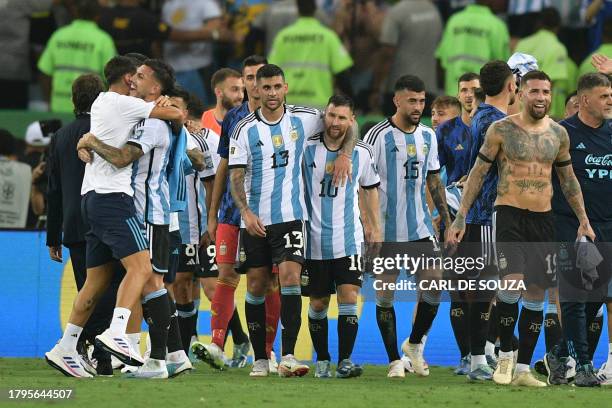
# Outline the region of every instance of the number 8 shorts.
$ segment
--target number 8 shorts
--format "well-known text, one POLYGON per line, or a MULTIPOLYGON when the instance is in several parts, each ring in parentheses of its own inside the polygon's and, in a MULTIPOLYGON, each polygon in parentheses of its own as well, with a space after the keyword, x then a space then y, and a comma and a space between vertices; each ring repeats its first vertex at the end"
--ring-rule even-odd
POLYGON ((246 257, 246 263, 245 267, 250 268, 269 266, 287 261, 292 261, 303 265, 304 259, 305 236, 304 229, 304 222, 299 220, 275 224, 266 226, 266 237, 251 236, 243 227, 241 230, 242 241, 246 257))

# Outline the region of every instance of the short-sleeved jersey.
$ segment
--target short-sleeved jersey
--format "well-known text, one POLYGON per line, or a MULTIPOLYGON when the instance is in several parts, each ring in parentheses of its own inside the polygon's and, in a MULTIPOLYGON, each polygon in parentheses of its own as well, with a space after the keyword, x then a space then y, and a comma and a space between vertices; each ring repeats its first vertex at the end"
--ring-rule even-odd
MULTIPOLYGON (((119 148, 125 144, 134 126, 143 119, 148 118, 154 107, 154 103, 148 103, 140 99, 123 95, 113 92, 102 92, 93 103, 91 109, 91 125, 90 132, 96 136, 99 140, 111 146, 119 148)), ((81 190, 82 195, 93 190, 101 194, 122 192, 132 196, 134 192, 131 186, 131 171, 130 167, 118 169, 98 155, 94 153, 92 162, 86 164, 84 177, 81 190)))
POLYGON ((335 187, 332 183, 334 164, 339 151, 332 151, 327 148, 323 139, 323 133, 309 138, 304 152, 303 167, 306 198, 306 204, 308 212, 306 259, 336 259, 353 255, 361 254, 361 246, 364 240, 358 198, 359 187, 366 188, 376 188, 380 183, 380 179, 375 169, 371 147, 360 141, 356 145, 352 155, 352 181, 341 187, 335 187))
MULTIPOLYGON (((568 131, 570 142, 570 153, 574 172, 580 184, 584 200, 586 213, 591 223, 612 222, 612 178, 612 120, 607 120, 598 128, 591 128, 584 123, 575 115, 559 123, 568 131)), ((576 217, 563 194, 556 173, 553 177, 553 193, 552 207, 555 213, 570 217, 576 217)))
POLYGON ((202 184, 202 180, 212 177, 216 174, 217 163, 214 157, 215 156, 213 148, 216 147, 216 141, 218 138, 210 129, 203 129, 198 133, 188 134, 189 141, 188 149, 195 148, 204 154, 204 169, 185 176, 187 191, 187 201, 185 210, 178 213, 179 225, 182 243, 197 244, 200 242, 200 238, 207 229, 207 209, 205 204, 206 194, 202 184))
POLYGON ((51 112, 70 112, 74 110, 72 99, 72 85, 75 79, 85 73, 94 73, 102 76, 105 65, 116 53, 115 45, 111 36, 99 28, 95 22, 77 19, 70 24, 57 30, 50 38, 45 49, 38 62, 38 68, 45 74, 52 77, 51 92, 51 112))
POLYGON ((441 167, 446 167, 446 175, 447 173, 446 185, 450 185, 469 173, 470 167, 470 149, 472 140, 470 127, 463 122, 460 115, 439 125, 435 132, 437 140, 439 161, 441 167))
POLYGON ((442 39, 436 51, 436 55, 445 71, 445 90, 447 95, 456 95, 459 76, 467 72, 478 72, 483 65, 491 60, 507 60, 510 55, 508 30, 506 24, 491 12, 488 7, 476 4, 470 4, 463 10, 452 15, 446 25, 442 39))
POLYGON ((295 23, 283 29, 277 34, 268 58, 269 62, 278 65, 284 70, 287 80, 290 85, 287 99, 288 103, 312 106, 319 108, 323 108, 333 93, 334 75, 346 70, 353 65, 353 61, 336 33, 323 25, 313 17, 300 17, 295 23))
POLYGON ((144 154, 132 165, 131 185, 134 191, 134 201, 137 212, 145 223, 156 225, 169 225, 169 190, 166 170, 170 156, 170 151, 172 132, 170 126, 164 121, 157 119, 144 119, 133 128, 127 143, 139 147, 144 154))
POLYGON ((434 235, 431 218, 426 201, 426 177, 429 172, 439 172, 440 167, 438 157, 437 139, 433 130, 425 125, 419 124, 413 133, 406 133, 394 125, 391 119, 386 119, 375 126, 364 136, 364 141, 372 147, 375 164, 381 180, 379 192, 381 215, 382 235, 385 242, 403 242, 414 241, 434 235))
MULTIPOLYGON (((238 107, 234 108, 227 113, 221 126, 222 130, 217 152, 221 158, 229 159, 229 143, 231 133, 238 122, 250 114, 248 102, 245 102, 238 107)), ((239 226, 241 217, 240 212, 236 206, 231 193, 229 177, 228 177, 225 191, 221 199, 218 216, 218 222, 224 224, 239 226)))
POLYGON ((248 206, 261 220, 265 226, 297 220, 307 220, 305 208, 301 162, 305 143, 307 138, 323 130, 323 121, 318 110, 296 106, 286 105, 281 119, 275 123, 267 122, 258 109, 237 124, 232 134, 230 142, 229 169, 240 167, 246 168, 245 189, 248 206))
MULTIPOLYGON (((486 225, 492 225, 492 215, 497 194, 497 187, 498 177, 497 164, 493 163, 484 181, 480 192, 467 214, 466 221, 469 224, 486 225)), ((491 105, 482 103, 479 107, 471 122, 472 145, 470 151, 470 170, 475 163, 481 147, 484 142, 486 133, 491 124, 496 121, 504 118, 507 115, 491 105)))

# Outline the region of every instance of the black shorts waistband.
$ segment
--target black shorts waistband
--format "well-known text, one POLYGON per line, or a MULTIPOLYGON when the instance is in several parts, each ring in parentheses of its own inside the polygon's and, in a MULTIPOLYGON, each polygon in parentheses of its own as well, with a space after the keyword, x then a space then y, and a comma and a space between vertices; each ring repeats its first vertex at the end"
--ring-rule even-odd
POLYGON ((512 206, 504 205, 496 205, 493 209, 497 212, 505 212, 514 215, 532 217, 552 217, 554 214, 552 210, 541 212, 533 211, 512 206))

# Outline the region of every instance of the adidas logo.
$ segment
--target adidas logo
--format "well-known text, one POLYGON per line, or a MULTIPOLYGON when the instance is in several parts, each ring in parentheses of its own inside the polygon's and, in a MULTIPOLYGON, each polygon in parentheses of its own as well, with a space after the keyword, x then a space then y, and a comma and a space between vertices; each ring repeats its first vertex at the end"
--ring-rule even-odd
POLYGON ((316 168, 316 164, 313 162, 309 165, 307 166, 311 168, 316 168))
POLYGON ((293 255, 301 256, 301 251, 299 250, 295 250, 297 251, 294 251, 293 255))
POLYGON ((264 146, 263 142, 260 141, 262 140, 258 140, 257 144, 255 145, 259 147, 264 146))
POLYGON ((454 150, 459 151, 464 150, 463 146, 460 144, 458 144, 455 148, 454 150))
POLYGON ((73 334, 73 335, 70 336, 76 338, 79 336, 77 334, 73 334))
POLYGON ((194 265, 196 264, 194 260, 192 259, 190 259, 187 263, 187 265, 194 265))
POLYGON ((119 318, 118 319, 124 320, 124 316, 122 315, 117 317, 119 318))
POLYGON ((586 149, 586 145, 585 147, 584 143, 581 142, 581 143, 576 146, 575 148, 578 149, 586 149))
POLYGON ((395 145, 394 148, 390 151, 394 152, 398 152, 399 151, 397 147, 395 145))

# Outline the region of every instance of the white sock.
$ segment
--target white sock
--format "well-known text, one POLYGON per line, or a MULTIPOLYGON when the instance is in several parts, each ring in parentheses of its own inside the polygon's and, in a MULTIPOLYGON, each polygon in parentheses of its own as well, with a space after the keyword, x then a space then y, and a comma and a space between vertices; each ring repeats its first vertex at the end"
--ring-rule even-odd
POLYGON ((485 347, 485 355, 487 355, 494 356, 495 352, 495 344, 491 342, 487 341, 485 347))
POLYGON ((422 346, 423 350, 425 346, 427 341, 428 336, 427 335, 423 335, 421 342, 422 346))
POLYGON ((127 336, 129 342, 133 349, 140 354, 141 353, 140 348, 140 340, 141 336, 140 333, 128 333, 127 336))
POLYGON ((529 372, 530 370, 530 366, 527 364, 525 364, 517 363, 515 371, 517 373, 525 372, 529 372))
POLYGON ((64 350, 71 351, 76 351, 76 348, 79 337, 83 330, 83 328, 72 324, 68 323, 66 327, 62 337, 59 344, 64 350))
POLYGON ((471 367, 471 371, 474 371, 478 366, 479 365, 486 365, 487 363, 485 355, 475 355, 471 356, 471 364, 470 362, 471 367))
POLYGON ((170 362, 175 363, 183 361, 187 359, 187 357, 184 350, 179 350, 171 353, 167 353, 166 358, 166 362, 170 362))
POLYGON ((505 352, 500 350, 499 353, 499 358, 504 358, 513 359, 514 357, 514 355, 513 351, 505 352))
POLYGON ((126 308, 116 307, 114 310, 112 320, 109 329, 112 333, 117 334, 124 335, 126 332, 128 321, 131 314, 130 310, 126 308))

